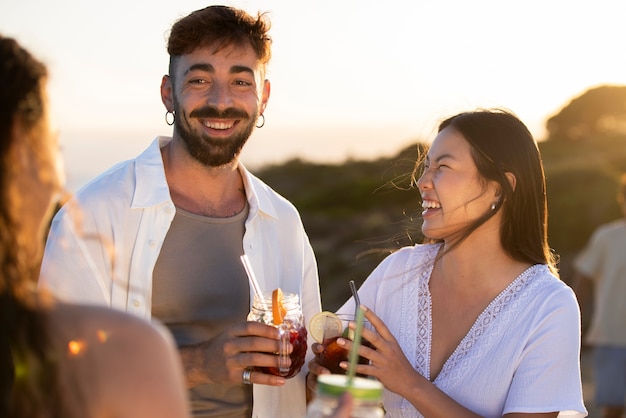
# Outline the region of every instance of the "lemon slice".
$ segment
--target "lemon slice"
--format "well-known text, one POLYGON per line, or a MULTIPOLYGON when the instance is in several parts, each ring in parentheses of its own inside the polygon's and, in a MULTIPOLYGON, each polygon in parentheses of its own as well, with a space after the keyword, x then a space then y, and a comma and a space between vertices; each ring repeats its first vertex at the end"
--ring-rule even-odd
POLYGON ((287 311, 284 305, 284 296, 281 288, 275 288, 272 293, 272 309, 273 321, 274 325, 278 325, 282 324, 287 313, 287 311))
POLYGON ((341 336, 343 326, 341 321, 337 315, 328 311, 323 311, 314 315, 309 322, 309 332, 314 339, 319 343, 323 343, 325 338, 331 338, 341 336))

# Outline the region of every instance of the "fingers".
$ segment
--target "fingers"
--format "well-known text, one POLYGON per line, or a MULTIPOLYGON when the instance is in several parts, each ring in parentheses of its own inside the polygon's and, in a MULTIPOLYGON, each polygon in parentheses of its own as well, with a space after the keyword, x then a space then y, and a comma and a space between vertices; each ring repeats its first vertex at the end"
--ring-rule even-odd
POLYGON ((290 356, 289 356, 293 349, 292 345, 284 341, 284 344, 276 340, 253 336, 238 337, 231 343, 237 345, 237 354, 230 358, 229 369, 244 367, 253 368, 256 379, 252 380, 253 383, 276 385, 282 385, 285 381, 283 377, 273 375, 275 374, 283 374, 288 371, 292 363, 290 356))
POLYGON ((383 329, 388 331, 386 326, 382 320, 371 310, 365 306, 361 305, 360 308, 364 313, 364 317, 371 323, 374 329, 378 332, 382 334, 383 329))
MULTIPOLYGON (((283 386, 286 382, 286 378, 272 373, 278 373, 279 367, 279 356, 272 354, 256 352, 241 352, 237 354, 226 358, 224 366, 228 376, 227 380, 233 383, 237 383, 246 382, 245 375, 245 370, 250 370, 249 379, 249 383, 277 386, 283 386)), ((291 360, 288 356, 285 360, 287 367, 291 365, 291 360)))
POLYGON ((386 341, 394 341, 396 340, 392 333, 381 319, 371 310, 365 306, 361 305, 360 307, 364 312, 364 316, 369 320, 372 325, 375 332, 367 329, 363 329, 364 335, 367 334, 367 339, 375 345, 376 333, 386 341))
MULTIPOLYGON (((252 369, 250 375, 250 379, 249 377, 250 384, 259 384, 273 386, 281 386, 286 383, 286 379, 282 377, 270 374, 267 374, 261 371, 255 370, 257 369, 252 369)), ((243 373, 242 371, 242 377, 243 373)), ((243 376, 242 380, 243 381, 243 376)))
POLYGON ((308 364, 308 368, 310 373, 315 375, 315 379, 317 379, 317 375, 324 374, 331 374, 330 370, 321 365, 318 361, 318 355, 325 351, 325 347, 321 344, 317 343, 312 343, 311 349, 315 356, 308 364))
POLYGON ((235 354, 241 352, 278 353, 289 354, 294 350, 292 344, 287 341, 281 341, 280 336, 280 332, 278 328, 258 322, 247 321, 236 324, 227 331, 227 337, 223 347, 225 354, 235 354))
POLYGON ((233 354, 241 352, 252 353, 269 353, 274 354, 278 353, 289 354, 293 351, 293 345, 289 343, 281 344, 280 340, 269 339, 264 337, 250 336, 243 336, 241 337, 231 339, 224 344, 224 352, 233 354))
MULTIPOLYGON (((358 355, 366 358, 369 360, 373 360, 377 353, 376 348, 371 348, 363 344, 359 346, 358 355)), ((337 338, 337 344, 347 351, 352 350, 354 343, 353 341, 348 339, 342 338, 337 338)), ((348 364, 345 360, 343 363, 348 364)))
MULTIPOLYGON (((317 379, 319 375, 324 374, 330 374, 330 371, 317 362, 317 358, 313 358, 313 359, 309 361, 308 366, 309 371, 306 376, 306 387, 307 403, 311 401, 315 394, 317 387, 317 379)), ((316 344, 320 347, 322 347, 322 352, 323 350, 322 344, 316 344)))
POLYGON ((267 338, 272 339, 280 339, 280 335, 279 331, 276 327, 259 322, 249 321, 245 321, 236 324, 230 328, 230 335, 234 337, 251 336, 255 336, 267 338))
POLYGON ((326 374, 330 374, 330 371, 319 363, 318 363, 316 358, 313 358, 308 364, 309 373, 313 375, 314 375, 315 379, 317 378, 317 375, 326 374))
MULTIPOLYGON (((249 366, 271 368, 279 368, 279 356, 274 353, 248 352, 241 352, 235 357, 233 357, 232 364, 233 368, 249 366)), ((287 367, 291 365, 291 359, 288 357, 283 360, 286 364, 287 367)))
POLYGON ((319 354, 323 352, 324 350, 324 346, 321 344, 317 343, 313 343, 311 347, 312 352, 315 354, 319 354))
MULTIPOLYGON (((190 356, 185 369, 196 370, 203 370, 200 374, 202 379, 210 382, 219 383, 223 382, 240 383, 248 380, 252 383, 278 386, 286 384, 285 378, 271 373, 280 374, 278 369, 290 368, 291 360, 289 356, 293 350, 293 345, 286 341, 279 341, 279 331, 275 327, 255 322, 242 322, 234 325, 212 339, 195 346, 202 360, 194 361, 194 356, 190 356), (247 368, 251 371, 250 375, 243 373, 247 368)), ((195 384, 199 378, 189 381, 195 384)))

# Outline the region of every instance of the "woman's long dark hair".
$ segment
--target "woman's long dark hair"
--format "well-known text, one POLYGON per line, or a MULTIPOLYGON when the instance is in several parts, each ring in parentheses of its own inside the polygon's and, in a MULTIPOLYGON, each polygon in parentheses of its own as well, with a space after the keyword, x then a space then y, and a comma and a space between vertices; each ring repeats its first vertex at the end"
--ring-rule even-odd
POLYGON ((480 110, 461 113, 447 119, 440 124, 438 132, 449 127, 461 134, 470 144, 473 159, 481 176, 485 179, 497 182, 502 190, 502 196, 495 209, 468 226, 456 242, 459 243, 498 211, 502 211, 501 243, 505 251, 514 259, 532 264, 547 264, 552 272, 557 275, 556 259, 548 244, 547 227, 548 216, 545 178, 543 166, 538 147, 527 127, 513 114, 504 110, 480 110), (515 190, 511 185, 505 173, 512 173, 516 179, 515 190))
POLYGON ((2 83, 0 90, 0 417, 53 417, 70 416, 63 405, 56 364, 45 312, 31 290, 37 279, 39 260, 28 259, 24 250, 24 241, 33 237, 24 237, 13 217, 16 196, 11 195, 10 181, 15 178, 16 166, 14 149, 17 141, 32 142, 27 146, 36 147, 41 143, 45 112, 46 100, 44 92, 47 81, 47 68, 14 40, 0 35, 0 79, 2 83), (17 131, 25 133, 17 135, 17 131))

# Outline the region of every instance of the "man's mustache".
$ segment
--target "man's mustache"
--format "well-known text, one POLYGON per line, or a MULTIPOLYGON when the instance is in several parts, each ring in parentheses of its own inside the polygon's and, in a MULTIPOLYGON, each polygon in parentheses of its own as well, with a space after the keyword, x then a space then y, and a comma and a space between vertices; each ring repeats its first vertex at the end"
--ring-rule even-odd
POLYGON ((214 107, 210 106, 206 106, 192 111, 189 116, 193 118, 204 118, 227 119, 250 119, 249 114, 243 110, 234 108, 227 108, 221 111, 214 107))

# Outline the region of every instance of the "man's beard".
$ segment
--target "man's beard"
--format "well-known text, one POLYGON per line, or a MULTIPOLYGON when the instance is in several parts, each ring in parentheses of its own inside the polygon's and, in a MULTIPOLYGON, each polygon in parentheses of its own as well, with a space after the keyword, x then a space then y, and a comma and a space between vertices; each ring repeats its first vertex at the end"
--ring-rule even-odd
POLYGON ((233 162, 240 153, 251 134, 255 126, 256 118, 252 118, 244 110, 233 108, 229 108, 222 111, 209 106, 194 110, 187 117, 178 105, 179 104, 175 104, 175 126, 176 130, 186 145, 188 153, 195 159, 204 165, 210 167, 219 167, 233 162), (193 118, 232 119, 240 119, 240 124, 245 124, 243 131, 230 137, 226 138, 215 139, 205 134, 198 132, 192 128, 190 121, 193 118))

